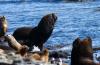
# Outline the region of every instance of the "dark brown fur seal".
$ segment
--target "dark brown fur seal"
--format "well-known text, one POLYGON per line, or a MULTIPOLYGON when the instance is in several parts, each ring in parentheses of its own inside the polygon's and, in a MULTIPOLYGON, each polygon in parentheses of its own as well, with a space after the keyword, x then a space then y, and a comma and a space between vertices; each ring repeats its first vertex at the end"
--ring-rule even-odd
POLYGON ((0 37, 4 36, 7 31, 7 21, 5 17, 4 16, 0 16, 0 37))
POLYGON ((92 41, 90 37, 87 38, 81 41, 78 37, 73 43, 73 46, 71 54, 71 65, 100 65, 98 62, 98 64, 93 61, 93 52, 92 45, 92 41))
POLYGON ((55 23, 57 19, 57 16, 53 13, 51 14, 49 14, 43 17, 39 23, 38 26, 37 26, 33 28, 29 27, 25 27, 19 28, 18 29, 14 31, 13 36, 16 38, 14 39, 20 40, 24 40, 26 42, 26 40, 30 41, 28 43, 23 43, 26 45, 30 47, 31 48, 34 46, 32 45, 38 46, 40 49, 41 51, 43 47, 43 44, 47 41, 51 34, 54 28, 55 23))

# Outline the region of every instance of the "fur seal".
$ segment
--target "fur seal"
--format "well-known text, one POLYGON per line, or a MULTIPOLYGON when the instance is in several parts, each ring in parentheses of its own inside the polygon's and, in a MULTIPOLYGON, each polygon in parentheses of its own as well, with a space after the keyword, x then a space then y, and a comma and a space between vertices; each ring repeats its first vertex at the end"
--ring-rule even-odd
POLYGON ((41 53, 41 51, 39 52, 35 52, 31 54, 33 55, 30 56, 32 60, 38 61, 42 61, 46 63, 48 63, 49 57, 49 53, 48 49, 44 49, 41 53))
POLYGON ((78 38, 73 42, 73 46, 71 54, 71 65, 100 65, 99 63, 95 63, 93 60, 93 52, 92 45, 92 41, 90 37, 85 38, 87 39, 81 40, 78 38))
POLYGON ((0 16, 0 37, 4 36, 7 31, 7 21, 5 17, 4 16, 0 16))
POLYGON ((28 47, 26 45, 22 45, 16 41, 16 39, 11 35, 7 35, 6 37, 5 35, 5 40, 8 41, 8 45, 19 53, 20 53, 23 57, 28 50, 28 47))
POLYGON ((23 27, 19 28, 14 31, 13 35, 15 38, 15 39, 19 40, 23 40, 24 42, 28 42, 24 40, 26 40, 30 41, 27 43, 23 43, 26 45, 31 48, 34 46, 34 45, 39 47, 41 51, 43 49, 43 45, 48 39, 51 35, 51 34, 53 31, 55 23, 57 19, 57 16, 53 13, 49 14, 48 14, 43 17, 39 23, 38 26, 34 27, 35 28, 29 27, 23 27))

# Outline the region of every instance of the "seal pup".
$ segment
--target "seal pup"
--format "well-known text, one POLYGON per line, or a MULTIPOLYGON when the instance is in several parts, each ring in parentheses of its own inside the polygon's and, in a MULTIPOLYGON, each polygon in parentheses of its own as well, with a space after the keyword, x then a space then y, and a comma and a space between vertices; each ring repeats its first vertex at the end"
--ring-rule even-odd
POLYGON ((28 49, 29 48, 25 45, 22 45, 16 41, 16 39, 11 35, 6 35, 5 38, 6 41, 8 41, 8 45, 12 48, 18 52, 23 56, 27 53, 28 49))
POLYGON ((5 17, 4 16, 0 16, 0 37, 5 35, 5 34, 7 31, 7 21, 5 17))
POLYGON ((40 21, 38 25, 39 26, 33 27, 35 28, 29 27, 23 27, 19 28, 14 31, 13 36, 14 36, 16 40, 24 40, 22 41, 26 42, 26 43, 23 44, 27 45, 29 48, 30 46, 30 50, 34 45, 39 47, 41 51, 43 49, 43 45, 48 39, 51 35, 51 34, 53 31, 55 23, 57 19, 57 16, 53 13, 50 14, 48 14, 43 17, 40 21), (28 39, 29 42, 27 44, 27 41, 28 39))
POLYGON ((4 36, 7 31, 7 26, 8 28, 7 24, 7 21, 5 17, 4 16, 0 16, 0 41, 4 40, 4 36))
POLYGON ((49 57, 49 53, 48 49, 44 49, 43 51, 35 52, 32 53, 31 56, 30 56, 33 61, 35 60, 36 61, 41 61, 47 63, 48 63, 49 57))
POLYGON ((73 43, 73 47, 71 53, 71 65, 100 65, 99 63, 95 63, 93 60, 93 52, 92 45, 92 41, 90 37, 85 38, 87 39, 80 40, 78 37, 73 43))

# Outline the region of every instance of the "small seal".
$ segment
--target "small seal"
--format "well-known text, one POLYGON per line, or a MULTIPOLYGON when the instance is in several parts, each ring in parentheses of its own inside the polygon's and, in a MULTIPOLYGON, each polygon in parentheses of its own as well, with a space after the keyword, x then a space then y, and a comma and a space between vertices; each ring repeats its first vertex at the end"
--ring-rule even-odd
POLYGON ((17 50, 17 51, 23 46, 21 44, 17 42, 15 38, 11 35, 7 35, 6 34, 5 39, 8 43, 9 46, 15 50, 17 50))
POLYGON ((31 57, 30 55, 31 59, 31 60, 35 61, 33 60, 37 61, 41 61, 47 63, 48 63, 49 57, 49 53, 48 49, 44 49, 43 51, 37 52, 32 53, 31 57))
POLYGON ((0 16, 0 37, 4 36, 7 31, 7 21, 5 17, 4 16, 0 16))
POLYGON ((5 40, 8 41, 8 45, 19 53, 23 56, 27 53, 28 49, 29 48, 25 45, 22 45, 16 41, 16 39, 11 35, 7 35, 6 37, 5 35, 5 40))

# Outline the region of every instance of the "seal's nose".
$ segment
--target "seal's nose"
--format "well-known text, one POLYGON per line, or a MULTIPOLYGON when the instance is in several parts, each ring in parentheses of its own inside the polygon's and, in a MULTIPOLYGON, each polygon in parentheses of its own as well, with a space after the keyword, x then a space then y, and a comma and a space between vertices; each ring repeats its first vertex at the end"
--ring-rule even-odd
POLYGON ((52 12, 52 16, 56 22, 57 19, 57 16, 53 13, 52 12))

